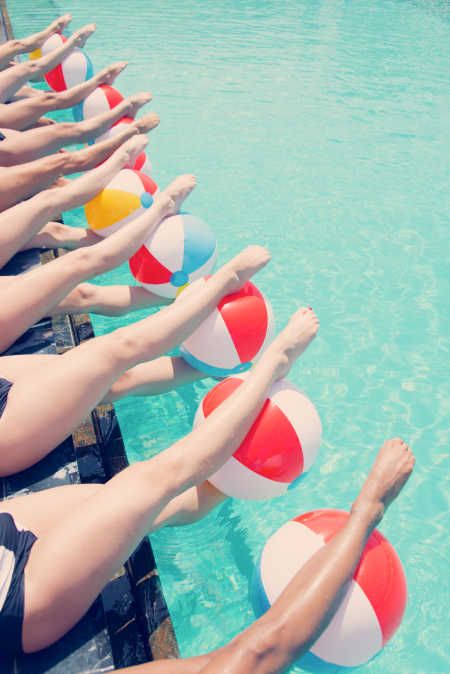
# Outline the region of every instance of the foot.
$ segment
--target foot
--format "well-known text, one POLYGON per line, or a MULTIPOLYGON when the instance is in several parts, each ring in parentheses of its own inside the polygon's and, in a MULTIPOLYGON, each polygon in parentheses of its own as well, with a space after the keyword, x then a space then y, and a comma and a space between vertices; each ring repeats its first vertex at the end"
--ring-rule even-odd
POLYGON ((160 117, 156 113, 152 112, 142 116, 142 117, 134 121, 133 125, 137 130, 138 133, 146 133, 150 131, 159 125, 160 121, 160 117))
POLYGON ((125 99, 126 106, 125 115, 134 118, 138 111, 142 107, 152 100, 152 94, 149 92, 141 92, 125 99))
POLYGON ((51 34, 57 32, 59 33, 63 31, 72 20, 72 15, 69 13, 59 17, 50 24, 49 29, 51 34))
POLYGON ((288 323, 269 346, 263 358, 268 359, 273 359, 275 364, 275 379, 279 379, 286 376, 299 356, 303 353, 316 336, 319 329, 319 319, 312 309, 303 307, 296 311, 291 317, 288 323))
POLYGON ((112 85, 115 80, 120 73, 125 69, 128 63, 124 61, 113 64, 102 70, 97 74, 96 79, 99 85, 103 84, 108 85, 112 85))
POLYGON ((90 36, 95 32, 96 28, 96 24, 88 24, 80 29, 74 33, 72 37, 74 45, 79 48, 83 47, 90 36))
POLYGON ((181 205, 194 189, 196 185, 196 177, 191 174, 185 174, 178 177, 167 186, 161 193, 157 199, 161 197, 165 198, 169 198, 170 202, 166 216, 173 215, 179 212, 181 205))
POLYGON ((371 524, 375 527, 382 518, 387 508, 397 497, 410 476, 414 467, 415 459, 411 449, 400 437, 385 441, 379 452, 361 491, 352 507, 352 513, 360 514, 368 517, 371 524))
POLYGON ((227 293, 237 292, 244 284, 270 261, 271 255, 267 249, 258 245, 251 245, 242 250, 238 255, 233 258, 220 269, 215 274, 227 276, 227 293))
POLYGON ((129 139, 120 147, 118 151, 120 158, 121 165, 124 166, 133 165, 136 159, 145 148, 148 142, 147 136, 139 134, 134 136, 129 139))

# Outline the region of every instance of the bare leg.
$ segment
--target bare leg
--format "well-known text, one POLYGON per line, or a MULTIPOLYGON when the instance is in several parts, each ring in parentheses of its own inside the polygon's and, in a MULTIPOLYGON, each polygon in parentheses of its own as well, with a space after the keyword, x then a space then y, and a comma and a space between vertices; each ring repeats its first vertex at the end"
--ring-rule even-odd
POLYGON ((83 229, 64 226, 59 223, 53 223, 38 235, 37 234, 49 219, 57 216, 63 211, 78 207, 94 197, 114 176, 125 164, 133 160, 145 145, 145 138, 136 136, 119 147, 103 164, 60 188, 43 191, 28 200, 16 205, 0 214, 0 268, 19 250, 35 246, 50 247, 59 245, 63 234, 75 244, 73 248, 100 242, 100 237, 83 229))
POLYGON ((105 133, 114 124, 124 116, 134 116, 139 108, 151 100, 151 94, 141 93, 124 100, 115 107, 101 114, 81 122, 67 122, 36 128, 21 132, 15 132, 9 137, 6 128, 6 139, 0 143, 0 165, 5 166, 11 166, 32 161, 49 154, 56 152, 66 145, 77 143, 86 143, 105 133))
POLYGON ((293 662, 303 655, 318 638, 330 621, 337 609, 349 582, 357 566, 370 534, 382 518, 386 509, 399 493, 411 474, 414 464, 414 457, 409 447, 401 439, 393 439, 384 444, 355 504, 347 523, 331 541, 317 552, 297 574, 268 612, 259 620, 241 634, 219 654, 212 657, 201 674, 275 674, 283 671, 293 662))
POLYGON ((95 30, 95 24, 90 24, 77 31, 60 47, 52 51, 47 55, 35 60, 22 62, 12 66, 0 72, 0 102, 8 101, 17 91, 31 79, 38 79, 55 67, 76 48, 84 46, 85 42, 95 30))
POLYGON ((5 127, 9 129, 22 130, 29 128, 38 122, 40 118, 48 112, 69 108, 81 102, 101 84, 111 84, 117 76, 126 66, 126 62, 120 62, 107 67, 87 81, 61 92, 45 91, 40 91, 38 96, 25 98, 9 104, 0 104, 0 127, 5 127))
POLYGON ((159 297, 141 287, 120 285, 110 286, 99 286, 87 283, 79 285, 51 310, 51 315, 57 315, 63 313, 77 314, 82 313, 92 313, 107 316, 121 316, 144 308, 155 307, 171 303, 167 299, 159 297))
POLYGON ((67 14, 58 18, 54 21, 44 30, 21 39, 13 39, 6 42, 0 46, 0 71, 9 66, 9 62, 17 55, 31 52, 41 47, 44 42, 53 34, 58 32, 62 32, 71 20, 71 15, 67 14))
POLYGON ((91 230, 80 227, 67 225, 57 222, 51 221, 46 223, 39 232, 21 246, 19 250, 23 251, 35 248, 60 248, 68 250, 74 250, 78 248, 90 246, 100 242, 100 237, 91 230))
POLYGON ((195 185, 194 176, 182 176, 171 184, 163 193, 157 197, 151 207, 125 227, 117 231, 94 246, 73 251, 25 274, 16 277, 14 285, 14 296, 7 290, 1 296, 2 312, 0 316, 0 350, 4 350, 35 322, 51 312, 79 283, 118 266, 130 258, 142 244, 145 239, 159 224, 164 217, 173 213, 176 207, 172 196, 178 198, 181 203, 195 185))
POLYGON ((213 310, 223 296, 237 289, 268 262, 269 257, 266 250, 255 246, 248 248, 215 273, 198 293, 191 293, 179 302, 164 308, 156 314, 136 323, 84 343, 61 356, 55 363, 41 369, 38 376, 32 378, 17 376, 9 393, 7 405, 0 422, 0 473, 5 474, 14 473, 34 463, 45 455, 73 430, 108 392, 115 381, 130 368, 161 355, 182 342, 213 310), (29 411, 26 425, 19 422, 25 408, 29 411), (65 395, 69 387, 71 392, 70 396, 65 395))
POLYGON ((25 617, 23 631, 24 649, 29 652, 45 647, 63 634, 80 618, 119 565, 125 561, 166 504, 178 494, 202 481, 217 469, 235 450, 247 433, 262 407, 269 388, 279 376, 284 376, 298 355, 305 349, 316 333, 319 324, 312 311, 302 310, 295 315, 288 326, 270 346, 242 385, 192 433, 155 458, 127 468, 107 483, 103 489, 88 499, 66 518, 63 525, 54 527, 33 545, 25 573, 25 617), (90 552, 88 556, 84 554, 87 544, 90 552))

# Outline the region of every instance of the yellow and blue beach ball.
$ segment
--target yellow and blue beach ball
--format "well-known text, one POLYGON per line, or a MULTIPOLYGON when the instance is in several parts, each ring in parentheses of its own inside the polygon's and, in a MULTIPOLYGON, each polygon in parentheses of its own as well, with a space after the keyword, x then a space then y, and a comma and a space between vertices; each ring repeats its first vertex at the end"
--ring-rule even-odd
POLYGON ((129 261, 131 271, 134 277, 140 285, 159 296, 169 298, 175 298, 185 286, 213 270, 217 254, 217 245, 215 237, 208 225, 196 216, 186 213, 181 213, 164 219, 157 229, 148 239, 135 255, 129 261))
POLYGON ((130 169, 122 169, 99 194, 85 205, 85 213, 89 228, 102 237, 108 236, 140 215, 153 204, 154 197, 158 194, 158 186, 150 177, 143 173, 130 169))

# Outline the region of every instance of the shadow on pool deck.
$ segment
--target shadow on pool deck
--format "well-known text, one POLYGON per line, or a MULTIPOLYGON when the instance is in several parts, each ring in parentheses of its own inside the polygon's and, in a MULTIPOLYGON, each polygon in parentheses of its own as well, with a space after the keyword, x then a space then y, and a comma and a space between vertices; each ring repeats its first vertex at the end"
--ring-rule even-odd
MULTIPOLYGON (((86 615, 73 630, 53 646, 37 654, 11 659, 0 657, 0 671, 4 674, 40 674, 46 672, 70 674, 82 674, 108 671, 166 657, 178 657, 178 651, 170 617, 163 595, 150 542, 146 538, 121 571, 112 579, 86 615)), ((118 422, 112 405, 103 405, 96 408, 84 424, 37 465, 16 475, 0 480, 0 498, 4 499, 65 484, 104 482, 128 464, 118 422)), ((80 342, 93 336, 92 326, 87 316, 72 316, 64 315, 55 319, 45 318, 24 334, 5 354, 44 353, 61 353, 80 342)), ((38 250, 17 255, 10 264, 2 269, 2 274, 17 274, 41 262, 38 250)), ((46 253, 41 257, 50 258, 54 253, 46 253)))

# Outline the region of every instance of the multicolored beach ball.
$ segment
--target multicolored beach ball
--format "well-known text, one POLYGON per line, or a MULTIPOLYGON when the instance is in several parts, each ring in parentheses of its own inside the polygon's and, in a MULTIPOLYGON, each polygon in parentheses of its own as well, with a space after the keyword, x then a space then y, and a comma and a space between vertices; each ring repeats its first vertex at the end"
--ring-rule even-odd
POLYGON ((96 88, 93 92, 77 105, 73 109, 73 114, 75 121, 79 122, 83 120, 86 120, 109 111, 115 107, 124 100, 123 96, 118 90, 111 86, 103 84, 96 88))
POLYGON ((162 297, 175 298, 185 286, 208 273, 213 269, 217 254, 217 245, 216 240, 209 226, 199 218, 186 212, 165 218, 162 222, 135 255, 129 261, 131 272, 138 283, 148 290, 162 297))
POLYGON ((105 237, 111 234, 138 216, 151 206, 158 191, 158 186, 150 177, 143 173, 130 169, 122 169, 99 194, 85 205, 85 213, 89 228, 96 232, 99 236, 105 237))
MULTIPOLYGON (((310 671, 327 674, 362 665, 379 653, 399 627, 406 607, 407 597, 406 579, 401 562, 393 547, 381 533, 375 530, 369 539, 359 565, 335 615, 328 626, 306 655, 299 662, 301 667, 310 671)), ((317 551, 321 549, 344 525, 349 516, 346 512, 328 509, 306 513, 285 524, 267 541, 255 572, 252 588, 252 599, 257 615, 264 613, 276 600, 293 577, 317 551)))
MULTIPOLYGON (((322 429, 319 416, 314 406, 304 393, 291 384, 288 380, 282 379, 270 389, 269 394, 260 414, 243 442, 230 459, 209 480, 217 489, 226 495, 241 499, 269 499, 284 494, 299 481, 300 476, 307 472, 315 460, 320 445, 322 429)), ((198 408, 194 422, 194 427, 201 423, 240 386, 247 375, 239 375, 225 380, 214 387, 205 397, 198 408)))
MULTIPOLYGON (((248 281, 239 291, 223 298, 217 307, 180 347, 181 355, 191 366, 209 375, 223 377, 247 370, 263 351, 273 337, 273 316, 270 304, 254 284, 248 281)), ((191 290, 207 282, 207 279, 200 279, 191 290)))
MULTIPOLYGON (((81 83, 89 79, 93 76, 93 67, 89 57, 83 49, 76 48, 57 66, 45 74, 45 79, 48 85, 55 91, 63 91, 81 83)), ((52 51, 62 46, 68 40, 65 36, 56 32, 45 41, 41 48, 30 53, 30 59, 36 59, 46 55, 52 51)))

